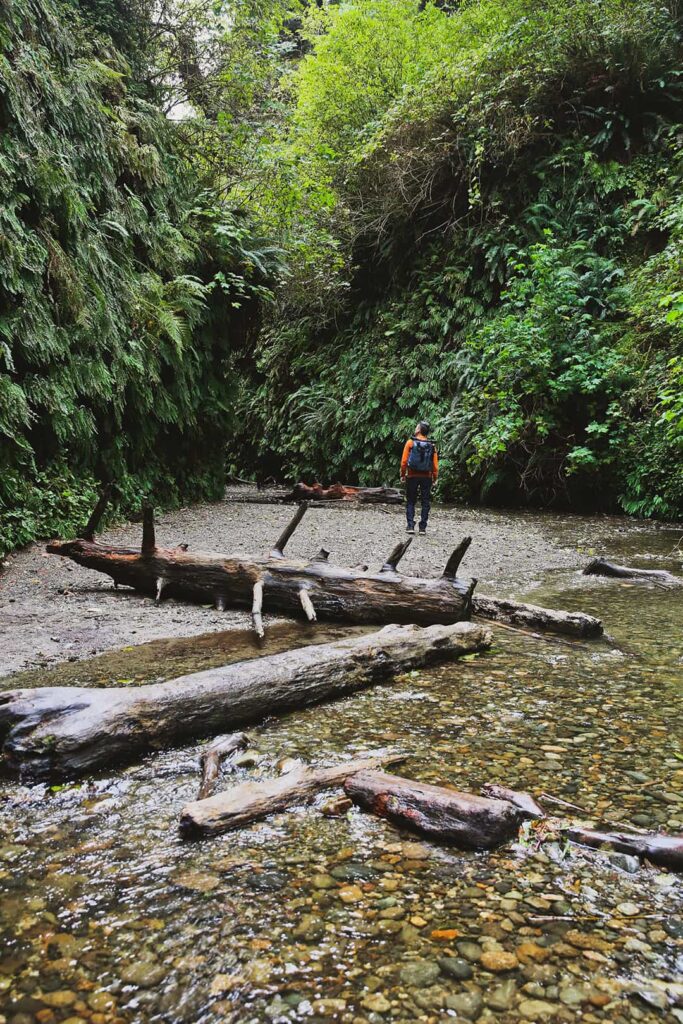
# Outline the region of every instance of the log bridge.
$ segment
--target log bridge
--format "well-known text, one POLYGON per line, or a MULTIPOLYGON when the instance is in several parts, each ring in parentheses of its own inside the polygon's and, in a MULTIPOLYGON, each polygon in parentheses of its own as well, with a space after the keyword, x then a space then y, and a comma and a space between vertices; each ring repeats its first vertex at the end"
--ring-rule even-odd
POLYGON ((309 507, 303 501, 267 556, 189 553, 185 544, 167 550, 156 545, 153 508, 147 503, 143 509, 143 539, 139 550, 108 545, 95 541, 95 533, 108 499, 104 493, 78 539, 51 542, 46 546, 49 553, 64 556, 87 568, 110 575, 116 585, 126 585, 159 601, 169 597, 214 604, 220 611, 229 606, 251 608, 253 628, 259 638, 264 636, 263 611, 301 617, 313 623, 318 618, 364 624, 410 623, 422 625, 449 624, 468 619, 474 614, 489 619, 577 637, 601 636, 602 622, 592 616, 544 609, 525 603, 473 597, 477 579, 463 580, 456 575, 473 538, 465 537, 455 548, 438 578, 403 576, 397 570, 412 541, 412 536, 396 545, 378 571, 370 572, 367 565, 345 568, 329 563, 329 551, 322 548, 307 561, 285 558, 285 547, 309 507))

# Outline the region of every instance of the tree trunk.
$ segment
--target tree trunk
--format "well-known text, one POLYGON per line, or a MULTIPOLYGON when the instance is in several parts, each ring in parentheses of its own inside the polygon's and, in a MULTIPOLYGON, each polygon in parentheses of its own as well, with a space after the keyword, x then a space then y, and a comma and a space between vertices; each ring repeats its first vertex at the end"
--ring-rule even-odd
POLYGON ((652 570, 623 566, 609 562, 603 559, 593 559, 582 572, 586 575, 596 575, 608 577, 628 579, 645 582, 651 582, 663 586, 683 586, 683 579, 665 570, 652 570))
POLYGON ((581 638, 594 638, 602 635, 603 627, 600 619, 580 612, 570 612, 545 608, 531 604, 493 598, 478 594, 473 600, 473 613, 478 616, 492 620, 537 630, 581 638))
POLYGON ((342 784, 350 775, 403 759, 403 755, 387 755, 349 761, 332 767, 313 769, 302 766, 277 778, 258 781, 249 781, 213 796, 187 804, 181 812, 180 829, 186 835, 214 835, 237 828, 292 805, 308 802, 321 790, 342 784))
POLYGON ((534 815, 506 800, 490 799, 418 782, 377 771, 365 771, 347 779, 344 787, 347 794, 356 804, 403 827, 425 834, 431 838, 467 849, 487 849, 506 841, 516 834, 521 823, 534 815))
POLYGON ((286 500, 339 501, 354 501, 362 503, 376 503, 399 504, 403 503, 403 495, 399 489, 391 487, 361 487, 345 485, 338 483, 333 484, 326 488, 317 482, 311 485, 300 482, 295 485, 290 493, 286 496, 286 500))
POLYGON ((5 763, 25 780, 72 778, 110 764, 131 762, 153 749, 210 735, 282 712, 346 694, 404 672, 489 647, 492 638, 486 628, 467 623, 422 628, 415 626, 389 626, 378 632, 331 643, 302 648, 185 676, 168 682, 132 688, 90 689, 74 687, 52 687, 7 691, 0 694, 0 737, 4 737, 5 763))
POLYGON ((395 550, 379 572, 373 574, 331 565, 324 549, 307 562, 288 560, 283 555, 284 548, 307 508, 302 505, 267 557, 189 553, 181 548, 162 549, 155 546, 154 525, 149 508, 144 514, 142 551, 119 548, 83 539, 49 542, 47 552, 63 555, 88 568, 108 574, 116 584, 127 585, 160 601, 164 597, 176 597, 204 603, 211 600, 219 607, 235 606, 252 608, 256 632, 262 635, 262 611, 355 623, 390 623, 447 624, 470 618, 475 581, 459 580, 448 570, 439 578, 403 577, 395 569, 408 544, 403 544, 397 558, 395 550))

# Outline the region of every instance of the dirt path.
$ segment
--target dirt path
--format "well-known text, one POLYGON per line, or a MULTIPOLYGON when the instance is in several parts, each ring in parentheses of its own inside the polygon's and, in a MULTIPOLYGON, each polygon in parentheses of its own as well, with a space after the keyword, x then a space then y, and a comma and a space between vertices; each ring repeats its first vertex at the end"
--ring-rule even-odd
MULTIPOLYGON (((114 591, 110 579, 45 553, 43 545, 36 544, 8 558, 9 568, 0 578, 0 676, 65 660, 76 660, 118 647, 166 637, 188 636, 249 625, 248 613, 229 610, 222 614, 207 606, 192 606, 169 601, 157 607, 153 601, 124 590, 114 591)), ((566 568, 582 565, 586 557, 559 540, 564 518, 531 514, 436 507, 426 537, 416 537, 400 568, 407 574, 438 576, 452 548, 467 533, 475 538, 463 566, 463 575, 478 577, 481 592, 508 594, 531 584, 543 569, 566 568)), ((293 506, 238 503, 239 490, 233 491, 221 503, 192 506, 158 517, 157 543, 170 546, 187 541, 191 549, 250 553, 266 552, 293 513, 293 506)), ((288 554, 306 557, 325 545, 335 563, 351 565, 364 562, 377 567, 405 531, 404 511, 401 507, 311 508, 288 546, 288 554)), ((141 525, 127 524, 103 534, 111 542, 135 545, 140 541, 141 525)))

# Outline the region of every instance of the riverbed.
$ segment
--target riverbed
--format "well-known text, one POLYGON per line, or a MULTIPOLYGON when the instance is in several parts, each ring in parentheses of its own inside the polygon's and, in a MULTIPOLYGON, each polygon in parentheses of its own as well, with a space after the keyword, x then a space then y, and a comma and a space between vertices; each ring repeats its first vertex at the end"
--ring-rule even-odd
MULTIPOLYGON (((197 793, 200 743, 78 783, 52 787, 3 782, 0 816, 0 1003, 10 1024, 161 1022, 199 1024, 310 1020, 365 1024, 418 1021, 683 1021, 683 889, 680 876, 613 854, 590 852, 528 831, 521 841, 488 853, 462 853, 403 832, 354 808, 329 817, 329 795, 230 835, 189 843, 178 834, 178 810, 197 793)), ((603 642, 561 643, 495 629, 491 652, 434 670, 419 672, 339 701, 269 720, 251 729, 251 747, 224 784, 276 774, 287 757, 321 765, 368 751, 399 749, 408 755, 399 773, 472 791, 491 781, 545 795, 547 809, 564 820, 683 832, 683 595, 661 587, 582 576, 580 570, 593 554, 681 573, 681 529, 627 520, 438 508, 426 538, 416 538, 401 569, 436 576, 463 533, 475 537, 461 573, 478 577, 480 591, 600 615, 609 635, 603 642)), ((35 547, 13 558, 2 592, 4 672, 25 670, 15 684, 132 685, 258 653, 244 615, 140 599, 35 547)), ((401 509, 312 509, 289 544, 293 555, 310 554, 324 544, 341 564, 379 563, 402 533, 401 509)), ((227 503, 163 516, 158 541, 229 550, 266 551, 291 513, 281 507, 227 503)), ((340 628, 267 620, 266 652, 342 635, 340 628)), ((135 524, 109 532, 111 539, 128 544, 140 534, 135 524)))

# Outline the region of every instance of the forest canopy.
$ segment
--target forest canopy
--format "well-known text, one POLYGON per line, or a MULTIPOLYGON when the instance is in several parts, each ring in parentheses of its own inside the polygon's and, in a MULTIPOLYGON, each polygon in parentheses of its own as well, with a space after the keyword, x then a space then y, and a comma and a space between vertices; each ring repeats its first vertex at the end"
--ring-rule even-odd
POLYGON ((103 480, 117 480, 119 507, 129 512, 146 492, 166 502, 220 495, 227 468, 247 476, 301 476, 374 484, 395 482, 400 445, 418 417, 431 418, 440 452, 442 498, 604 510, 668 517, 683 515, 683 88, 679 5, 633 0, 419 2, 415 0, 237 0, 233 3, 3 0, 0 36, 1 206, 0 246, 0 549, 76 527, 103 480))

